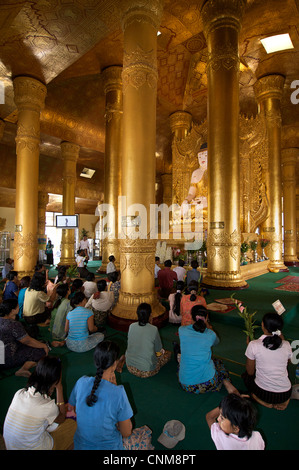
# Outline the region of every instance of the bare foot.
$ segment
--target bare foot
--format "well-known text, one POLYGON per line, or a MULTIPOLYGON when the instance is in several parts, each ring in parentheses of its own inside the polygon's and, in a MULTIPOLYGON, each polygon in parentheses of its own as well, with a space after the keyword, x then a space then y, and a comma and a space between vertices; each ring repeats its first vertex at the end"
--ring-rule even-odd
POLYGON ((36 365, 36 362, 30 361, 28 361, 23 364, 23 366, 17 371, 16 371, 15 375, 18 376, 29 377, 31 374, 30 370, 28 370, 36 365))
POLYGON ((62 347, 64 346, 66 342, 64 341, 52 341, 51 344, 51 346, 56 347, 62 347))

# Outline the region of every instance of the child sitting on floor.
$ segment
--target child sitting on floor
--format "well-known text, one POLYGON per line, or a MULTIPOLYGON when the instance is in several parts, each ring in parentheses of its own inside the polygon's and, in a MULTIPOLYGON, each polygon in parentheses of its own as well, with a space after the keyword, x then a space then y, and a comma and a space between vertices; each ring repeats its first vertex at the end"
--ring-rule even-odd
POLYGON ((206 419, 211 431, 211 436, 217 450, 264 450, 265 446, 264 440, 259 432, 253 430, 256 422, 256 414, 255 410, 251 404, 246 398, 236 394, 232 393, 224 397, 218 407, 206 414, 206 419))

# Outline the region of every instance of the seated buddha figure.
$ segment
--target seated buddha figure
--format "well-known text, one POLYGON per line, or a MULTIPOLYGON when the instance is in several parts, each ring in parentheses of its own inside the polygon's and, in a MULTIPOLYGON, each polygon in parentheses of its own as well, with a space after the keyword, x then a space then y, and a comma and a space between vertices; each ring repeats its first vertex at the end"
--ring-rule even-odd
POLYGON ((183 202, 181 207, 182 209, 182 213, 186 221, 193 221, 195 217, 199 215, 203 217, 203 223, 207 222, 207 207, 208 185, 207 162, 207 150, 203 150, 198 153, 199 168, 194 171, 191 176, 190 186, 188 191, 188 195, 183 202), (191 208, 187 206, 191 204, 191 208), (195 210, 197 206, 198 211, 195 210))

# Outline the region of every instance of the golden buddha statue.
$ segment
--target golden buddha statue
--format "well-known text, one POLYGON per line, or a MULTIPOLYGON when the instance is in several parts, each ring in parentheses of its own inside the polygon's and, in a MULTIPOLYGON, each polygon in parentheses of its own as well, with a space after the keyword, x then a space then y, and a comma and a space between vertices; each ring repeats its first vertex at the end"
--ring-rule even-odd
POLYGON ((208 154, 206 149, 199 152, 198 155, 199 168, 194 171, 191 176, 190 185, 187 196, 183 202, 181 206, 181 210, 184 217, 184 222, 193 222, 197 216, 202 219, 203 224, 207 223, 207 210, 208 204, 207 200, 208 194, 208 185, 207 162, 208 154))

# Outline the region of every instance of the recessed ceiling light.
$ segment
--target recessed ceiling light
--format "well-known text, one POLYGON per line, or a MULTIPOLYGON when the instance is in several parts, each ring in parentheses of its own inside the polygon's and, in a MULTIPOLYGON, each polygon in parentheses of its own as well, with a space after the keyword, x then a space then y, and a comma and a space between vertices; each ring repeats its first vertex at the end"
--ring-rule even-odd
POLYGON ((262 43, 265 49, 268 54, 271 53, 294 48, 290 37, 289 34, 279 34, 281 35, 277 35, 261 39, 261 43, 262 43))
POLYGON ((157 33, 157 36, 160 36, 162 34, 159 30, 157 33))
POLYGON ((81 173, 80 176, 83 177, 88 178, 92 178, 93 174, 94 176, 95 170, 87 168, 84 168, 81 173))

